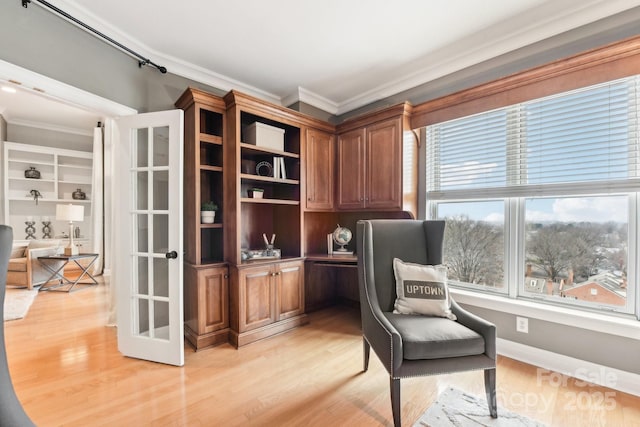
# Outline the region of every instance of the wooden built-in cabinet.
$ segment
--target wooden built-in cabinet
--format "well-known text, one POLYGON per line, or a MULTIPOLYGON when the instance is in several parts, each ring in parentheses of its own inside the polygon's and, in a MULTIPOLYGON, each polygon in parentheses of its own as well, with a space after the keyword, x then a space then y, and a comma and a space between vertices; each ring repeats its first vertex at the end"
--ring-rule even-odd
POLYGON ((239 266, 232 275, 232 280, 236 285, 232 287, 231 295, 232 319, 230 340, 232 344, 238 347, 306 323, 304 312, 304 269, 302 260, 239 266))
POLYGON ((306 197, 306 210, 332 210, 334 207, 334 178, 335 138, 333 134, 315 129, 308 129, 306 134, 305 153, 306 197))
POLYGON ((223 343, 228 341, 229 315, 229 278, 227 266, 217 267, 198 267, 185 263, 184 285, 184 295, 185 307, 184 311, 185 333, 185 338, 197 349, 223 343))
POLYGON ((184 214, 184 276, 185 338, 197 349, 228 341, 229 326, 228 311, 228 270, 225 263, 224 236, 224 221, 225 211, 223 203, 224 185, 223 177, 226 167, 223 162, 223 150, 225 131, 225 114, 226 106, 221 98, 193 88, 188 88, 175 104, 184 111, 184 214), (213 224, 202 224, 200 218, 200 206, 207 201, 213 201, 219 207, 213 224))
POLYGON ((415 194, 417 183, 417 148, 415 138, 409 127, 410 104, 405 103, 384 110, 375 114, 341 124, 338 129, 336 165, 337 173, 336 207, 340 210, 408 210, 415 214, 417 208, 415 194))
POLYGON ((306 323, 307 318, 304 312, 303 241, 303 206, 306 192, 305 177, 301 170, 304 166, 305 144, 310 135, 313 141, 332 137, 335 131, 334 126, 286 108, 273 105, 236 91, 225 94, 227 130, 224 145, 225 181, 224 187, 225 225, 225 258, 230 266, 230 341, 238 347, 306 323), (282 150, 247 143, 247 133, 255 122, 284 130, 282 150), (246 250, 257 251, 265 249, 264 234, 269 240, 275 235, 274 248, 280 250, 281 259, 246 259, 246 250), (255 167, 263 161, 274 165, 274 157, 283 158, 287 178, 259 174, 255 167), (249 192, 253 187, 264 190, 262 198, 251 198, 249 192))
MULTIPOLYGON (((308 251, 326 251, 326 236, 340 222, 354 229, 357 217, 407 217, 403 210, 409 205, 415 213, 415 198, 407 197, 408 190, 415 191, 413 164, 417 150, 413 138, 407 139, 410 104, 403 104, 343 123, 338 127, 295 111, 234 91, 221 98, 189 87, 175 104, 185 112, 184 167, 184 255, 185 337, 197 349, 228 341, 238 347, 306 323, 304 258, 308 251), (256 122, 276 128, 274 133, 283 133, 283 147, 252 143, 248 133, 256 122), (219 206, 214 225, 200 222, 200 205, 209 199, 219 206), (275 236, 274 246, 280 255, 257 253, 266 249, 264 237, 275 236), (283 160, 286 176, 272 173, 276 158, 283 160), (263 189, 263 198, 251 197, 250 190, 263 189), (267 162, 273 167, 269 174, 258 166, 267 162)), ((312 306, 320 306, 336 298, 358 298, 354 289, 343 286, 339 289, 323 286, 317 279, 307 302, 312 306)))

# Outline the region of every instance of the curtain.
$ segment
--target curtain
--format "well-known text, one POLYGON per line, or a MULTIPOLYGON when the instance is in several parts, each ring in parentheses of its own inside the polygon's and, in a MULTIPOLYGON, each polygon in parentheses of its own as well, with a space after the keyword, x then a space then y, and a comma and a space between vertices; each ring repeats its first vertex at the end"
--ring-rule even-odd
POLYGON ((93 164, 92 187, 93 197, 91 212, 91 225, 92 247, 91 252, 99 254, 99 257, 92 267, 92 275, 98 275, 102 274, 104 266, 103 221, 104 202, 103 185, 103 129, 98 122, 98 126, 94 128, 93 147, 93 164))

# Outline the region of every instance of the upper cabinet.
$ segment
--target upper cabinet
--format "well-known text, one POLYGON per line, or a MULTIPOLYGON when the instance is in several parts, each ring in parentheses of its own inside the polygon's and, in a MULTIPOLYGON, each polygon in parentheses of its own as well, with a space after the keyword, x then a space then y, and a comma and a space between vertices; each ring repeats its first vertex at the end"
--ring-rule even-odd
POLYGON ((417 161, 417 141, 409 126, 410 104, 404 103, 358 119, 343 123, 338 129, 337 157, 337 179, 336 200, 337 208, 341 210, 407 210, 416 214, 417 161))
POLYGON ((306 210, 332 210, 334 207, 334 176, 335 138, 332 133, 321 131, 314 129, 308 129, 306 133, 305 153, 306 193, 306 210))
POLYGON ((81 239, 90 239, 90 217, 93 198, 92 185, 93 164, 92 153, 27 144, 10 142, 4 142, 4 213, 5 223, 13 227, 15 239, 24 239, 28 236, 20 231, 25 229, 25 220, 33 221, 36 232, 31 238, 63 237, 68 231, 68 224, 63 221, 56 221, 56 205, 64 203, 80 204, 84 206, 85 221, 77 224, 80 229, 81 239), (50 235, 46 236, 41 232, 44 222, 49 222, 50 235))

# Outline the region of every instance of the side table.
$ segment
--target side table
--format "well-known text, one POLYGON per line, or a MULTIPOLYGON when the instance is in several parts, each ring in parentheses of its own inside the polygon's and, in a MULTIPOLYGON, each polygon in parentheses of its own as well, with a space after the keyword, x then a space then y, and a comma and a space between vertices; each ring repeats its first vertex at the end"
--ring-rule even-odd
POLYGON ((98 283, 88 270, 96 261, 99 255, 94 253, 83 253, 75 255, 57 255, 38 257, 39 263, 52 274, 47 281, 40 287, 39 291, 48 291, 71 292, 76 285, 98 285, 98 283), (69 279, 61 273, 69 262, 74 262, 81 270, 81 274, 74 280, 69 279), (60 282, 57 284, 47 286, 47 283, 57 278, 60 282), (79 260, 89 260, 81 264, 79 260), (90 281, 80 281, 86 277, 90 281), (68 288, 58 289, 64 286, 68 288))

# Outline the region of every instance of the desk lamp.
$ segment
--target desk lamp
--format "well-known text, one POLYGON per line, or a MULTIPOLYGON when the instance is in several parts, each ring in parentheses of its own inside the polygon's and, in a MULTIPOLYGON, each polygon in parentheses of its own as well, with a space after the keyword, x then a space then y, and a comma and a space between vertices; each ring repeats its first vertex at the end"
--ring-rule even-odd
POLYGON ((56 220, 69 221, 69 242, 68 246, 64 248, 64 255, 69 256, 78 254, 78 247, 74 244, 73 237, 73 222, 83 221, 84 217, 84 206, 79 205, 67 204, 63 205, 59 204, 56 207, 56 220))

